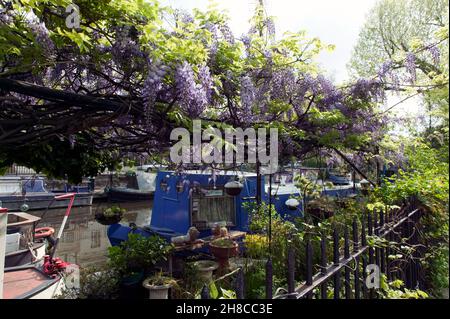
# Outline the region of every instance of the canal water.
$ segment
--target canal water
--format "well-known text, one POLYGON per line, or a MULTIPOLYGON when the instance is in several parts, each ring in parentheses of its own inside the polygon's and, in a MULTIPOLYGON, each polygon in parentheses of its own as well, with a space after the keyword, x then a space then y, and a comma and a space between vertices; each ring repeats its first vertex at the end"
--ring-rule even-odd
MULTIPOLYGON (((137 226, 147 226, 150 224, 151 212, 153 201, 140 201, 142 202, 118 203, 94 203, 89 207, 74 207, 71 212, 58 247, 56 255, 66 261, 72 263, 76 264, 83 268, 89 266, 100 266, 105 264, 107 260, 107 251, 110 244, 107 235, 107 226, 102 225, 95 220, 95 213, 100 212, 107 208, 115 205, 127 210, 122 219, 121 223, 127 225, 134 222, 137 226)), ((43 210, 29 211, 28 213, 42 218, 37 227, 42 227, 46 226, 53 227, 57 233, 62 222, 66 209, 51 209, 46 212, 43 210)))

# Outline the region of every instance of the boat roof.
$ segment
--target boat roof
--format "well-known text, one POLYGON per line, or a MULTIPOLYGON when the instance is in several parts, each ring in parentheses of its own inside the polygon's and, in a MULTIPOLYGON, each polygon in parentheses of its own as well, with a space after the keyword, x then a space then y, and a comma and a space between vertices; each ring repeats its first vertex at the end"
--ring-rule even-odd
MULTIPOLYGON (((272 183, 272 195, 284 195, 299 194, 300 190, 292 183, 288 183, 284 185, 274 183, 273 185, 272 183)), ((268 195, 269 191, 269 185, 265 185, 265 191, 268 195)))
POLYGON ((28 298, 42 291, 60 279, 61 277, 51 278, 33 266, 27 266, 25 267, 20 267, 5 269, 4 277, 3 298, 8 299, 23 299, 28 298))
MULTIPOLYGON (((237 176, 252 177, 256 177, 256 173, 251 172, 233 171, 218 170, 215 174, 217 175, 228 176, 237 176)), ((212 171, 210 170, 186 170, 181 172, 183 173, 181 174, 190 175, 212 175, 212 171)), ((159 172, 171 173, 169 174, 172 174, 176 172, 174 171, 163 171, 163 170, 159 172)))

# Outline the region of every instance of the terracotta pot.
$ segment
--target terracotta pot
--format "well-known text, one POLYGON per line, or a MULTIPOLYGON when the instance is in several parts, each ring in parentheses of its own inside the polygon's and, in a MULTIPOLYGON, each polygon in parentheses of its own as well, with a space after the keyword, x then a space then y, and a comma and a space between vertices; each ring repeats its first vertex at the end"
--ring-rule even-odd
POLYGON ((231 247, 225 247, 217 246, 212 243, 209 244, 209 249, 212 255, 217 259, 219 263, 219 267, 222 271, 225 269, 229 268, 229 258, 237 256, 239 252, 239 246, 237 242, 233 242, 233 246, 231 247))

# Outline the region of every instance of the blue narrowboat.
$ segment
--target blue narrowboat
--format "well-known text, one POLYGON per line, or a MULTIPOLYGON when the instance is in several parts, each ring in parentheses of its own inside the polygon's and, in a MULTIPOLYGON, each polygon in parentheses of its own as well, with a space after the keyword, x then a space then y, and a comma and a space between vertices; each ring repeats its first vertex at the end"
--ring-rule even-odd
MULTIPOLYGON (((157 173, 153 208, 149 227, 139 228, 115 224, 111 225, 108 230, 108 236, 112 245, 116 245, 127 239, 130 232, 140 233, 145 236, 157 234, 169 240, 176 236, 185 235, 191 226, 195 226, 200 232, 200 238, 211 235, 211 228, 217 223, 224 225, 231 230, 248 231, 249 215, 243 203, 250 202, 255 202, 257 191, 257 176, 253 173, 222 171, 213 174, 200 171, 187 171, 180 174, 169 171, 161 171, 157 173), (242 180, 242 189, 236 197, 228 195, 224 185, 238 177, 242 180)), ((290 197, 299 195, 299 191, 291 184, 279 185, 274 184, 272 190, 272 202, 276 208, 277 212, 283 216, 301 216, 301 208, 294 211, 288 209, 285 203, 290 197)), ((268 201, 268 176, 262 176, 261 187, 262 201, 268 201)))
POLYGON ((92 205, 93 193, 91 186, 73 186, 66 184, 62 190, 47 190, 44 178, 37 176, 33 177, 9 176, 2 176, 0 179, 0 203, 11 212, 14 212, 30 210, 47 209, 51 203, 51 208, 60 208, 67 207, 69 200, 58 201, 54 201, 54 196, 73 192, 77 194, 74 202, 74 206, 88 206, 92 205))
MULTIPOLYGON (((190 227, 195 226, 200 232, 200 238, 211 236, 211 229, 215 223, 227 226, 229 230, 248 231, 249 215, 245 203, 256 201, 257 187, 257 175, 253 173, 222 171, 213 174, 200 171, 186 171, 182 173, 178 173, 171 171, 159 171, 155 181, 155 193, 150 225, 145 227, 126 226, 118 223, 108 227, 108 235, 110 242, 114 246, 127 239, 130 232, 139 233, 145 236, 158 235, 169 241, 173 237, 185 235, 190 227), (239 194, 235 196, 228 196, 225 185, 239 177, 242 181, 242 188, 239 194)), ((277 212, 286 219, 303 216, 301 202, 295 209, 289 208, 286 204, 287 199, 300 196, 300 191, 294 185, 291 180, 277 181, 273 175, 272 194, 272 202, 277 212)), ((336 186, 331 189, 324 189, 322 194, 330 196, 344 197, 354 193, 354 187, 349 186, 336 186)), ((261 187, 262 201, 269 202, 269 176, 262 175, 261 180, 261 187)))

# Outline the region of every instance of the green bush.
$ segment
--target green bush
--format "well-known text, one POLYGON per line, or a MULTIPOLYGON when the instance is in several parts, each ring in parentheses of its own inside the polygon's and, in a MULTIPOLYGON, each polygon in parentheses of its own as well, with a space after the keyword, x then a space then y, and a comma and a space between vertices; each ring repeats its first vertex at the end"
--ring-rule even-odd
POLYGON ((144 271, 148 271, 158 263, 167 260, 168 255, 172 249, 172 245, 168 244, 164 239, 156 235, 148 237, 145 237, 139 234, 134 234, 130 233, 127 241, 123 241, 120 245, 111 247, 108 248, 109 266, 115 269, 124 275, 130 274, 134 272, 144 271))

